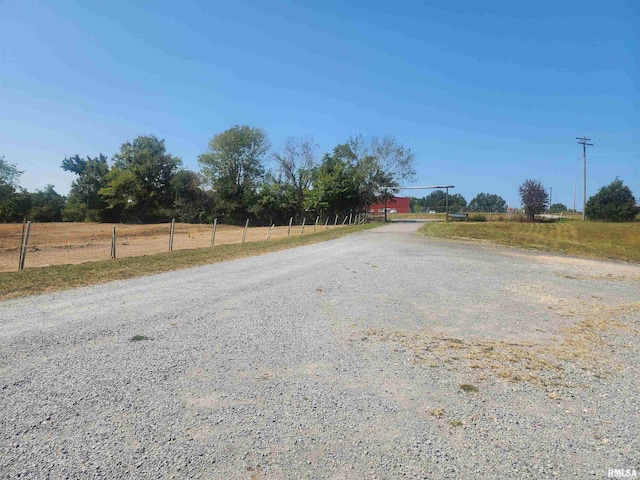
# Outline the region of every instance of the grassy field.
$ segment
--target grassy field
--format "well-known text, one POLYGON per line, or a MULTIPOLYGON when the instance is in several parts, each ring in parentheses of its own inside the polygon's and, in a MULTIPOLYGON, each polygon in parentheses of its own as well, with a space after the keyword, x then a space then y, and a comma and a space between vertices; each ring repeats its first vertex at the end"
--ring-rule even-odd
POLYGON ((27 269, 22 271, 0 273, 0 299, 12 298, 82 286, 104 283, 115 280, 132 278, 240 258, 257 255, 332 239, 375 227, 381 224, 372 223, 359 226, 347 226, 340 228, 320 231, 313 233, 263 241, 257 241, 243 244, 239 243, 187 250, 180 250, 152 255, 105 260, 73 265, 61 265, 27 269))
POLYGON ((640 223, 606 223, 569 220, 550 223, 500 222, 440 222, 427 224, 420 229, 420 233, 430 236, 448 238, 463 238, 489 241, 494 243, 524 247, 545 251, 566 253, 579 256, 640 262, 640 223))

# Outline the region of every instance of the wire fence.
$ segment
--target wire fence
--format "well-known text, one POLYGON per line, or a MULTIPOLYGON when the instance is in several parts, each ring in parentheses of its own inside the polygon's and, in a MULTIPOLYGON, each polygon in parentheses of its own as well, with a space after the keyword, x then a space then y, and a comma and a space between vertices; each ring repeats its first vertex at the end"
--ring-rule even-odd
POLYGON ((365 222, 365 216, 339 216, 341 217, 305 219, 299 224, 293 224, 292 219, 288 225, 260 227, 225 225, 217 223, 207 224, 164 223, 139 225, 84 223, 46 223, 0 224, 0 272, 16 271, 25 268, 45 267, 54 265, 77 264, 119 258, 149 255, 176 250, 183 250, 268 240, 312 233, 365 222))

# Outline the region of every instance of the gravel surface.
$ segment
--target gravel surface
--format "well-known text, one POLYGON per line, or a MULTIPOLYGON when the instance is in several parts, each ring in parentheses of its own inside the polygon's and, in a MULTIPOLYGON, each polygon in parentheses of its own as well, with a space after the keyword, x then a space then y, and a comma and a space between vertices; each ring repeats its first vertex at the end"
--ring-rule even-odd
POLYGON ((564 478, 608 478, 610 469, 635 469, 640 476, 640 345, 640 265, 584 260, 475 243, 446 242, 415 235, 418 224, 406 221, 320 244, 176 272, 45 295, 0 302, 0 478, 8 478, 564 478))

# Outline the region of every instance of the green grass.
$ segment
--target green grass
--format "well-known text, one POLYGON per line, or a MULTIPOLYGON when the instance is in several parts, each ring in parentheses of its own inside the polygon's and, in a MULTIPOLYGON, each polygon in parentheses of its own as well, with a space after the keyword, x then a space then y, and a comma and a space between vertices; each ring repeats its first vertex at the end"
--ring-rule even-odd
POLYGON ((444 238, 462 238, 482 240, 500 244, 517 246, 552 252, 557 252, 586 257, 640 262, 640 223, 609 223, 570 220, 550 223, 503 222, 492 222, 474 223, 466 222, 430 223, 420 228, 419 232, 425 235, 444 238))
POLYGON ((372 223, 365 225, 344 227, 311 234, 268 241, 255 242, 189 250, 182 250, 153 255, 100 261, 75 265, 65 265, 28 269, 17 272, 0 273, 0 299, 13 298, 83 286, 106 283, 112 281, 139 277, 258 255, 338 238, 349 234, 379 226, 380 224, 372 223))
POLYGON ((141 341, 150 340, 150 338, 142 335, 135 335, 129 340, 132 342, 136 342, 141 341))

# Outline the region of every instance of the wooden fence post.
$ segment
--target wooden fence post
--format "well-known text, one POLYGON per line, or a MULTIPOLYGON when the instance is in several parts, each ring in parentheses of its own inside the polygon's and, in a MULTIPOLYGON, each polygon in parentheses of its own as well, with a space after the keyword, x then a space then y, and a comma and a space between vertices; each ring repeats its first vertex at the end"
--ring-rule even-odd
POLYGON ((344 226, 346 222, 349 217, 347 216, 346 215, 342 223, 343 227, 344 226))
POLYGON ((217 218, 218 217, 214 218, 212 234, 211 243, 211 247, 215 246, 214 245, 216 232, 217 224, 217 218))
POLYGON ((315 232, 319 221, 319 218, 321 217, 317 216, 314 226, 314 232, 315 232))
POLYGON ((26 229, 23 225, 23 235, 20 254, 19 266, 19 270, 23 270, 25 262, 27 250, 28 241, 30 230, 31 225, 31 221, 26 222, 26 229))
POLYGON ((247 230, 248 229, 249 219, 247 219, 245 225, 245 226, 242 237, 242 243, 244 244, 245 242, 247 230))
POLYGON ((110 258, 115 259, 116 257, 116 228, 115 224, 112 228, 112 234, 111 251, 110 258))
POLYGON ((302 235, 304 232, 305 225, 306 219, 306 217, 303 217, 303 219, 301 233, 302 235))
POLYGON ((349 216, 349 227, 352 223, 352 213, 350 213, 349 216))
POLYGON ((292 225, 293 217, 290 217, 290 219, 288 227, 288 232, 287 236, 290 236, 291 229, 292 225))
POLYGON ((270 240, 271 235, 273 228, 274 230, 275 224, 272 224, 269 230, 267 235, 266 240, 270 240))
POLYGON ((175 223, 175 219, 172 219, 170 229, 169 249, 170 253, 173 249, 174 235, 175 223))
POLYGON ((328 225, 329 217, 327 216, 325 223, 325 230, 328 229, 328 225))
POLYGON ((338 218, 339 218, 339 214, 336 214, 335 218, 334 227, 337 226, 338 218))

